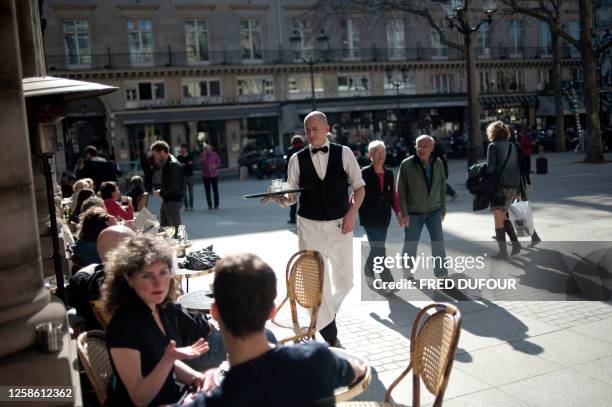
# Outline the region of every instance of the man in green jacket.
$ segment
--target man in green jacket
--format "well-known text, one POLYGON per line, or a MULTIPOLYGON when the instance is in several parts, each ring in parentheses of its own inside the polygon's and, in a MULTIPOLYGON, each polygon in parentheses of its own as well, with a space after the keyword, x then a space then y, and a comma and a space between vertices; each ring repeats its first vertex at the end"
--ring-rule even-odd
POLYGON ((397 183, 401 212, 404 216, 402 222, 405 229, 405 235, 404 252, 412 258, 416 257, 418 243, 424 224, 427 228, 432 242, 432 254, 434 258, 434 272, 436 276, 443 276, 447 274, 444 264, 446 255, 445 256, 444 238, 442 228, 442 222, 446 213, 446 179, 443 162, 439 159, 431 156, 435 141, 430 135, 421 135, 416 140, 416 154, 407 158, 401 163, 397 183))

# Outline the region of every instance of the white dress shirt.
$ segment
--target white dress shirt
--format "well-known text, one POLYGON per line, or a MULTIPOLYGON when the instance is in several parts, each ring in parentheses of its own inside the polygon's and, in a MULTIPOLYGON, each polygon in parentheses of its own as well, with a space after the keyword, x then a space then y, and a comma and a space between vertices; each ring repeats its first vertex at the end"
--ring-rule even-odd
MULTIPOLYGON (((351 149, 346 146, 342 146, 342 162, 343 168, 348 177, 352 189, 355 190, 365 185, 365 182, 362 178, 361 170, 357 161, 351 149)), ((326 153, 320 151, 313 155, 312 150, 313 146, 309 144, 308 148, 317 174, 322 181, 325 177, 330 153, 330 143, 328 139, 323 146, 328 146, 328 152, 326 153)), ((298 156, 296 152, 290 159, 288 165, 288 182, 291 189, 299 189, 300 170, 298 156)))

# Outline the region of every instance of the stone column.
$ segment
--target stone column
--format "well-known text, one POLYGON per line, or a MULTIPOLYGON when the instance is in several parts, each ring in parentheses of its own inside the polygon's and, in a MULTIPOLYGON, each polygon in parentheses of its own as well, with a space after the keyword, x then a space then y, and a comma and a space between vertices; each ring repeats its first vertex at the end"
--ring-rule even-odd
POLYGON ((0 246, 0 339, 0 385, 73 385, 75 381, 71 371, 74 358, 70 356, 71 352, 67 335, 65 335, 64 351, 54 354, 41 354, 32 347, 35 341, 35 325, 45 322, 65 322, 66 314, 62 302, 52 301, 48 292, 42 285, 41 256, 38 238, 39 234, 35 204, 33 177, 25 104, 22 89, 22 69, 19 39, 20 28, 17 23, 17 3, 23 6, 24 1, 6 0, 0 2, 0 47, 3 52, 0 68, 0 130, 5 148, 0 149, 0 160, 2 167, 0 174, 0 224, 2 228, 3 242, 0 246))

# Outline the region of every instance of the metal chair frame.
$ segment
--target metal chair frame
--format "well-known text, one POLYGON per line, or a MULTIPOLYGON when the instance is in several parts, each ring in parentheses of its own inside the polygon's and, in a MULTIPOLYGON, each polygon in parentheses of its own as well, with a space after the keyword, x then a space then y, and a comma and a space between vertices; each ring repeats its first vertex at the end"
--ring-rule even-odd
POLYGON ((113 372, 110 357, 106 343, 106 337, 104 332, 99 330, 91 330, 80 334, 77 339, 77 353, 82 364, 95 392, 101 406, 105 405, 109 384, 113 376, 113 372))

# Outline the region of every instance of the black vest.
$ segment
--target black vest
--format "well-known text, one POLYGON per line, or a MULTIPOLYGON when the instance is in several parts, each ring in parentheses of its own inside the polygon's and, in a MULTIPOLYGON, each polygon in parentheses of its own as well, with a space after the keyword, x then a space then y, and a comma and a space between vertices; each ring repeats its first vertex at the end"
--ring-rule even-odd
POLYGON ((381 192, 378 177, 372 165, 362 169, 362 176, 365 183, 365 198, 359 210, 360 224, 367 227, 385 228, 389 226, 391 217, 391 210, 394 201, 393 180, 393 175, 392 171, 385 169, 384 174, 384 183, 383 192, 381 192))
POLYGON ((325 177, 322 181, 317 174, 312 160, 310 148, 306 148, 297 153, 300 172, 299 186, 304 189, 300 194, 298 215, 311 220, 328 221, 343 218, 348 209, 348 177, 343 167, 342 156, 342 146, 330 142, 328 163, 325 177))

